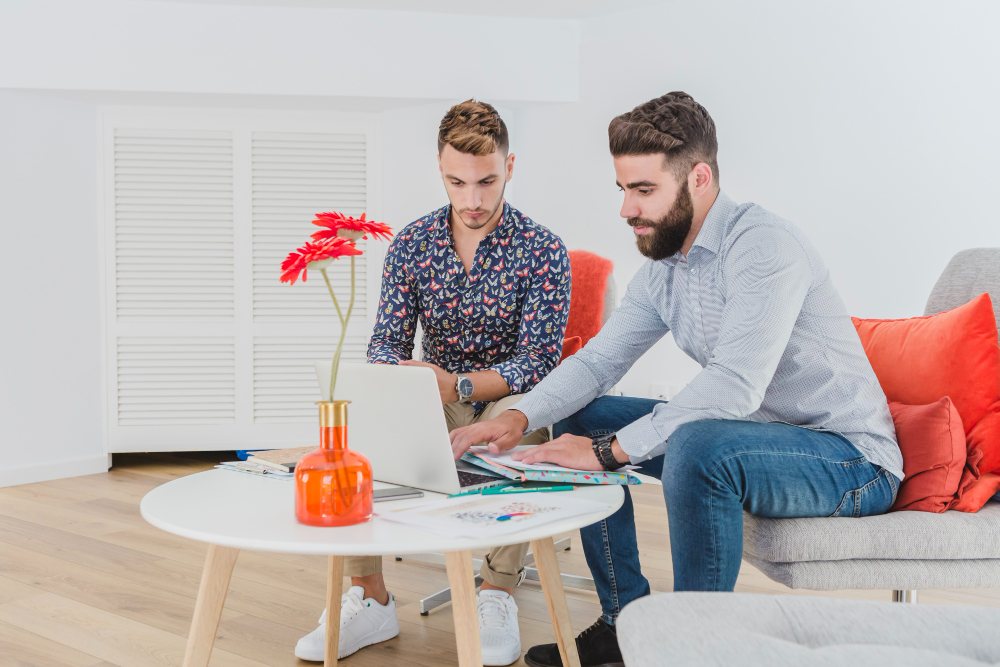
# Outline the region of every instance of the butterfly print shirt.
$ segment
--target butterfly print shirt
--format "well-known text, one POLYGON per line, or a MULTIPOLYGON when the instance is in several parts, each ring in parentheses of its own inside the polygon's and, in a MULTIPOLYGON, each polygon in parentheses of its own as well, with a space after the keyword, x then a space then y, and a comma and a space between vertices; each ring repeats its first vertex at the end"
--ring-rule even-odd
MULTIPOLYGON (((368 351, 368 362, 393 364, 412 358, 418 316, 423 332, 422 359, 453 373, 494 370, 504 378, 512 395, 527 392, 552 370, 560 359, 570 303, 571 278, 569 256, 560 238, 504 202, 501 220, 497 228, 480 242, 468 276, 455 249, 449 223, 450 204, 404 227, 388 247, 383 273, 380 302, 368 351)), ((483 402, 472 403, 477 414, 487 405, 483 402)))

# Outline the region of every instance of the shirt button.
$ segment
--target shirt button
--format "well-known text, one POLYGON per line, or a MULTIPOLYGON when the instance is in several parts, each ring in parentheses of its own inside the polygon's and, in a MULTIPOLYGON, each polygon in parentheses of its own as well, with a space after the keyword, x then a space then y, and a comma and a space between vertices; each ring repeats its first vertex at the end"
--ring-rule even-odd
POLYGON ((707 345, 703 345, 703 349, 706 353, 707 352, 709 351, 709 347, 707 345))
POLYGON ((695 307, 694 312, 697 314, 699 314, 701 311, 700 307, 695 307))
POLYGON ((693 274, 697 274, 697 269, 692 269, 691 272, 693 274))

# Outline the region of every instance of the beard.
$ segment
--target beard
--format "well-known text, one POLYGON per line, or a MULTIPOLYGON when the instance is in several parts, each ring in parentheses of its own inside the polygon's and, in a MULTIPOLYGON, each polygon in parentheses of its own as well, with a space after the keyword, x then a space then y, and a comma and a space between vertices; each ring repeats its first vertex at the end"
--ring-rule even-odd
POLYGON ((628 224, 633 227, 649 227, 654 231, 650 234, 636 236, 637 247, 641 254, 655 261, 662 260, 672 256, 681 250, 692 226, 694 213, 692 199, 686 182, 681 188, 676 200, 669 211, 657 222, 636 218, 628 218, 628 224))
POLYGON ((504 183, 499 197, 495 205, 490 209, 485 208, 460 210, 452 206, 461 222, 470 230, 477 230, 486 226, 493 218, 497 211, 503 204, 506 183, 504 183), (468 218, 462 214, 475 212, 480 212, 489 213, 478 218, 468 218))

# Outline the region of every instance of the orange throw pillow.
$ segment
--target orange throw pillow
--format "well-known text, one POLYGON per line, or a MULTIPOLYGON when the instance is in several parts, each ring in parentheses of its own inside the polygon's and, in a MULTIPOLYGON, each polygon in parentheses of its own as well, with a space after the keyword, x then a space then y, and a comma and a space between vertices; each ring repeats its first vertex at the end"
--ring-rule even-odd
POLYGON ((582 347, 582 341, 580 336, 572 336, 564 339, 562 354, 560 362, 579 351, 582 347))
POLYGON ((965 429, 967 452, 967 468, 960 483, 956 501, 977 482, 981 474, 1000 469, 1000 347, 992 304, 988 294, 982 294, 963 306, 936 315, 899 320, 865 320, 852 318, 872 367, 888 400, 910 405, 927 405, 948 395, 957 410, 965 429))
POLYGON ((904 479, 899 489, 896 500, 890 511, 908 510, 941 513, 948 509, 955 496, 966 465, 966 442, 964 428, 957 410, 949 398, 945 397, 933 404, 913 406, 895 402, 889 404, 903 460, 904 479))
POLYGON ((613 270, 613 263, 609 260, 589 251, 579 250, 572 250, 568 252, 571 265, 572 283, 570 306, 565 336, 570 337, 579 336, 583 346, 599 332, 603 325, 604 300, 608 278, 613 270))

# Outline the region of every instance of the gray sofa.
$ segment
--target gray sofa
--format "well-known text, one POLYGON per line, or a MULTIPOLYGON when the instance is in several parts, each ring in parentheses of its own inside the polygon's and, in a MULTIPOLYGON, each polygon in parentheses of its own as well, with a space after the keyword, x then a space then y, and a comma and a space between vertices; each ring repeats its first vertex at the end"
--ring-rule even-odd
MULTIPOLYGON (((850 518, 767 519, 744 514, 744 558, 774 580, 793 588, 818 590, 855 589, 893 589, 895 601, 915 602, 917 588, 969 588, 1000 587, 1000 503, 993 499, 975 515, 951 511, 940 514, 917 512, 897 512, 878 517, 850 518)), ((1000 322, 1000 247, 965 250, 953 256, 931 293, 924 313, 930 315, 962 305, 983 292, 989 292, 1000 322)))
POLYGON ((981 667, 1000 663, 1000 642, 995 641, 1000 622, 1000 610, 968 607, 925 605, 915 606, 878 602, 799 596, 780 596, 728 593, 666 593, 642 598, 626 606, 617 621, 618 638, 626 667, 842 667, 981 667))

